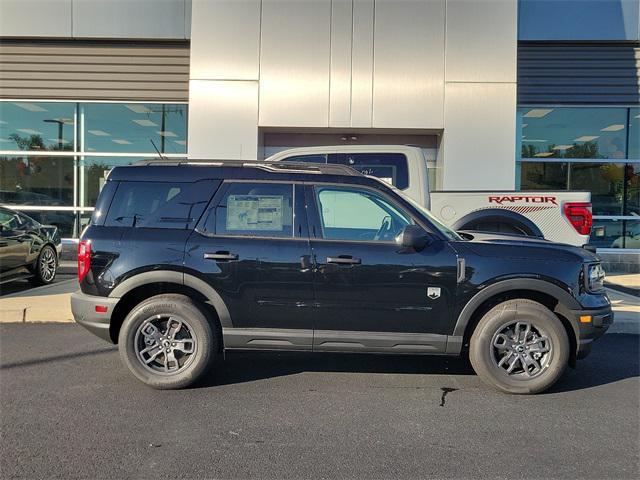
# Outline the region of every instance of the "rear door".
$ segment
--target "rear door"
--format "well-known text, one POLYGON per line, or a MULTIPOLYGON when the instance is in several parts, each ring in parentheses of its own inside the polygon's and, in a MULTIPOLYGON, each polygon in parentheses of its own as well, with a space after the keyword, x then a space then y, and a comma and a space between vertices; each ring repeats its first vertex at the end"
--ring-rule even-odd
POLYGON ((223 323, 226 348, 249 348, 310 350, 312 345, 313 311, 313 273, 311 268, 310 249, 304 205, 304 186, 288 182, 262 181, 226 181, 220 188, 203 219, 188 241, 185 259, 186 271, 199 275, 220 295, 229 312, 230 320, 223 323))
POLYGON ((336 185, 307 186, 307 201, 309 205, 311 246, 316 266, 315 281, 317 309, 314 337, 314 350, 383 351, 410 352, 443 352, 446 348, 446 335, 450 328, 449 313, 455 298, 456 282, 456 254, 446 242, 435 239, 421 251, 399 247, 394 240, 406 225, 418 222, 389 196, 368 187, 336 185))

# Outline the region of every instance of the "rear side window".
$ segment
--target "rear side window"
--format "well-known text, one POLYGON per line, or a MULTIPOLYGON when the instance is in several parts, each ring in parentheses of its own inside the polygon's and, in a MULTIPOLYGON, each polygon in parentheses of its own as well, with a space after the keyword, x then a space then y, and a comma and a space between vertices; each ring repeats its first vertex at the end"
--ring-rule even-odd
POLYGON ((193 228, 220 182, 212 180, 202 180, 195 182, 120 182, 115 193, 105 221, 105 226, 112 226, 146 228, 188 229, 193 228))
POLYGON ((294 232, 293 225, 293 211, 294 201, 292 184, 258 183, 231 183, 215 209, 207 220, 206 231, 215 231, 219 235, 229 235, 271 237, 292 237, 294 232))
POLYGON ((401 153, 348 153, 338 154, 337 163, 348 165, 366 175, 377 177, 401 190, 406 189, 409 185, 408 165, 406 156, 401 153))

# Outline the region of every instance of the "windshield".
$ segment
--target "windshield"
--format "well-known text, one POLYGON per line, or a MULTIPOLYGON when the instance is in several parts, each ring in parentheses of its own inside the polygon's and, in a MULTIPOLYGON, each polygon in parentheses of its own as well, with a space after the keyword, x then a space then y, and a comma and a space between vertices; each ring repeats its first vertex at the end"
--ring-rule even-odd
POLYGON ((393 190, 397 194, 409 203, 428 219, 431 224, 450 240, 457 241, 464 240, 461 236, 444 224, 438 219, 427 209, 416 201, 398 189, 385 183, 385 185, 393 190))

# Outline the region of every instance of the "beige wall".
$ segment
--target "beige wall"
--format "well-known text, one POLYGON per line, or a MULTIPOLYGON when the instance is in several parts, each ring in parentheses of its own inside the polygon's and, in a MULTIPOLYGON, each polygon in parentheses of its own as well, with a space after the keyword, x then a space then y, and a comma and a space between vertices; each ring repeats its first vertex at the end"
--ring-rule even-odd
POLYGON ((442 140, 438 154, 439 169, 442 173, 442 189, 514 188, 515 162, 517 0, 216 0, 193 0, 189 152, 193 156, 245 158, 258 157, 259 128, 277 128, 282 131, 304 128, 315 134, 343 129, 346 133, 354 129, 383 129, 399 134, 414 128, 442 133, 442 140), (217 91, 225 84, 238 95, 245 90, 248 96, 238 104, 236 99, 206 92, 217 91), (243 119, 232 118, 236 105, 243 119))
POLYGON ((191 12, 191 0, 0 0, 0 36, 9 37, 89 38, 104 38, 169 39, 181 40, 188 39, 190 35, 191 12))
POLYGON ((517 0, 498 0, 193 0, 189 152, 193 156, 256 158, 259 150, 247 147, 259 143, 259 128, 300 129, 321 133, 326 129, 383 129, 402 134, 404 128, 443 132, 439 155, 443 189, 514 188, 516 104, 515 106, 517 23, 517 0), (248 96, 238 103, 210 92, 226 86, 238 94, 245 90, 248 96), (468 174, 476 168, 489 173, 478 176, 468 174), (235 104, 243 119, 232 118, 235 104), (238 81, 242 86, 230 87, 238 81))
POLYGON ((399 134, 410 128, 442 133, 438 154, 443 189, 514 188, 515 162, 517 0, 1 0, 0 5, 0 26, 3 36, 24 36, 60 38, 183 39, 191 37, 189 147, 191 156, 257 158, 261 127, 296 130, 303 127, 322 134, 323 129, 384 129, 399 134), (467 174, 476 170, 484 172, 480 177, 467 174))
POLYGON ((442 176, 442 188, 451 190, 514 189, 515 185, 517 26, 517 2, 508 0, 448 0, 446 20, 445 85, 444 130, 440 153, 442 176))

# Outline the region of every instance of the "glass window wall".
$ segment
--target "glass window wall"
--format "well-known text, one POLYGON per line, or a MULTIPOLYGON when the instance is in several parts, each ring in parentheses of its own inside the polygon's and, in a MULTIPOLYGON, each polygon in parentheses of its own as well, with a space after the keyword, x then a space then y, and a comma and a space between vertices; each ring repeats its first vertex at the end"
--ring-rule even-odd
POLYGON ((187 104, 42 102, 0 101, 0 204, 19 209, 42 223, 57 225, 65 238, 76 237, 87 222, 109 170, 116 166, 130 164, 146 158, 157 157, 156 147, 166 157, 182 158, 187 154, 187 104))
POLYGON ((636 0, 519 0, 518 12, 519 22, 518 35, 520 40, 639 40, 639 15, 640 3, 636 0))
POLYGON ((519 140, 518 152, 520 156, 518 182, 521 190, 586 190, 591 192, 594 217, 594 225, 591 242, 601 248, 636 248, 637 226, 640 221, 640 108, 531 106, 518 108, 519 140))

